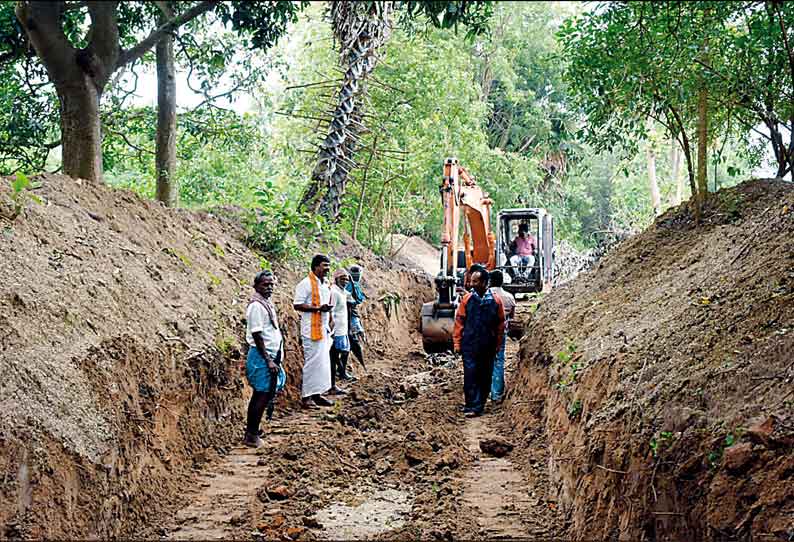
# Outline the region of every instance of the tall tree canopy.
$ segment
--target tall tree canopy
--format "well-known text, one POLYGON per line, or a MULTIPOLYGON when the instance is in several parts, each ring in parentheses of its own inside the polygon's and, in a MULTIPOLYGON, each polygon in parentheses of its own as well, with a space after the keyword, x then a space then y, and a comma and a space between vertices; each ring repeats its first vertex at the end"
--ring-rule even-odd
POLYGON ((705 149, 721 135, 746 137, 755 130, 772 145, 780 177, 790 170, 791 131, 794 121, 790 87, 794 82, 794 58, 792 54, 794 7, 791 3, 768 2, 638 2, 601 4, 598 9, 566 22, 559 35, 568 64, 567 75, 573 97, 586 115, 588 122, 587 139, 601 149, 610 149, 620 144, 636 149, 636 142, 646 137, 646 119, 650 117, 663 124, 682 146, 693 194, 703 189, 695 184, 695 138, 705 149), (780 134, 789 133, 787 142, 780 134))
POLYGON ((480 1, 425 2, 421 1, 391 2, 380 1, 358 2, 345 0, 331 3, 330 13, 344 71, 342 81, 324 138, 319 147, 316 165, 312 173, 311 181, 302 198, 302 206, 334 220, 339 219, 341 204, 350 171, 356 164, 355 159, 359 133, 365 126, 362 98, 366 93, 366 80, 377 64, 379 48, 388 40, 393 24, 392 20, 395 9, 402 12, 401 21, 408 22, 423 14, 436 28, 457 28, 458 24, 468 25, 468 36, 485 32, 492 8, 492 2, 480 1))

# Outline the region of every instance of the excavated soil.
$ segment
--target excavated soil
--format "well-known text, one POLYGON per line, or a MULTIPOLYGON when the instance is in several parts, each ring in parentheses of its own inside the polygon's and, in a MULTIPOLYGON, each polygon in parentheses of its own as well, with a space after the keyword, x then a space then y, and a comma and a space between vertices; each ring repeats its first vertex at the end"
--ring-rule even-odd
POLYGON ((296 409, 302 361, 291 291, 305 267, 273 264, 279 281, 275 297, 286 336, 287 389, 257 451, 239 446, 248 389, 242 376, 243 312, 260 259, 239 241, 244 232, 236 222, 209 214, 167 209, 129 193, 48 175, 36 191, 44 204, 30 204, 22 218, 0 223, 0 269, 7 278, 0 288, 0 538, 93 538, 124 537, 194 539, 450 539, 794 540, 794 365, 791 354, 794 313, 794 186, 783 182, 758 181, 720 192, 709 204, 699 226, 684 207, 665 213, 649 230, 623 243, 588 273, 519 309, 528 323, 520 346, 510 339, 506 364, 508 399, 476 420, 461 417, 462 369, 454 355, 424 356, 416 329, 420 304, 433 298, 427 275, 410 271, 420 265, 376 257, 348 239, 332 250, 333 261, 365 265, 368 372, 354 365, 359 379, 334 407, 309 411, 296 409))
POLYGON ((188 505, 170 515, 173 519, 153 522, 135 535, 198 540, 243 538, 315 540, 406 539, 436 540, 498 538, 535 538, 564 533, 556 502, 548 493, 545 465, 546 443, 540 434, 519 441, 525 455, 535 457, 535 465, 523 471, 507 457, 496 458, 480 453, 479 444, 483 439, 510 437, 499 406, 482 418, 467 420, 460 415, 462 380, 460 361, 452 356, 427 357, 415 348, 409 351, 386 351, 350 388, 350 393, 330 408, 278 416, 267 426, 262 449, 254 450, 238 447, 203 475, 202 482, 184 496, 188 505))
POLYGON ((438 273, 440 268, 440 249, 432 245, 420 237, 414 236, 407 236, 395 233, 392 237, 392 245, 394 248, 393 257, 398 260, 402 261, 412 269, 418 272, 424 272, 434 278, 438 273))
MULTIPOLYGON (((240 440, 248 391, 242 373, 243 318, 253 276, 260 267, 260 259, 239 241, 244 232, 236 222, 204 213, 168 209, 132 194, 56 175, 38 177, 41 204, 29 203, 24 214, 14 221, 0 220, 0 272, 5 278, 0 289, 0 537, 71 538, 123 536, 137 531, 161 509, 184 506, 183 491, 194 483, 203 466, 228 453, 240 440)), ((421 302, 432 296, 427 280, 348 241, 333 250, 335 261, 358 262, 366 268, 364 291, 371 297, 362 314, 368 324, 371 355, 409 349, 421 302)), ((299 395, 302 356, 298 341, 298 323, 291 305, 292 288, 306 272, 303 261, 297 266, 273 265, 279 282, 275 296, 286 337, 287 388, 278 408, 293 408, 299 395)), ((2 206, 8 201, 8 185, 3 182, 0 192, 2 206)))
POLYGON ((778 181, 752 181, 713 195, 699 226, 684 206, 663 214, 647 231, 622 243, 591 270, 545 297, 527 325, 520 352, 520 370, 506 403, 516 434, 530 436, 545 431, 549 444, 548 471, 559 504, 572 523, 571 535, 578 539, 663 540, 794 540, 794 360, 794 184, 778 181))

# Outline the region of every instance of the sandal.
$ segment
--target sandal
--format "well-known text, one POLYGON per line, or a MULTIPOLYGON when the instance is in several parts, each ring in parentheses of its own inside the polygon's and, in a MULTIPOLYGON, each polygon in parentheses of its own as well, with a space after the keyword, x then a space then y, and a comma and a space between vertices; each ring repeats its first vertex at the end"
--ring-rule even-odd
POLYGON ((303 400, 302 399, 301 404, 302 409, 307 410, 318 410, 319 408, 315 403, 309 400, 303 400))

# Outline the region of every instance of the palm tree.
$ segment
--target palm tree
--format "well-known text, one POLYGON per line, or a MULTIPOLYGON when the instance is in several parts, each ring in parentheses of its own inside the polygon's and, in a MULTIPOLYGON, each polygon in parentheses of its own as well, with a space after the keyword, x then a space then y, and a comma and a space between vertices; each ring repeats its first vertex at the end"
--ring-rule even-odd
POLYGON ((331 3, 330 11, 335 37, 340 47, 340 63, 346 67, 328 131, 320 147, 310 183, 303 195, 301 206, 308 210, 319 213, 332 220, 338 219, 349 173, 355 163, 354 157, 359 135, 363 128, 362 98, 366 91, 366 80, 378 61, 377 50, 387 41, 392 29, 393 2, 383 1, 373 1, 361 2, 344 0, 331 3))

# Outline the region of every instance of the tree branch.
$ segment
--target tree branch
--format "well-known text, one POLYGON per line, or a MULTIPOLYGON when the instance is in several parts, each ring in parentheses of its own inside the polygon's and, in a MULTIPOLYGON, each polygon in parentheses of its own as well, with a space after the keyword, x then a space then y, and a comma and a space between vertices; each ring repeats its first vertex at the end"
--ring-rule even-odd
MULTIPOLYGON (((109 125, 105 125, 105 129, 110 133, 119 137, 131 148, 138 151, 139 155, 143 153, 154 155, 156 153, 149 149, 141 147, 132 143, 124 133, 113 129, 109 125)), ((140 159, 140 155, 138 158, 140 159)))
POLYGON ((153 30, 146 38, 133 47, 121 53, 118 60, 117 67, 124 65, 140 57, 149 50, 166 34, 173 31, 180 26, 194 19, 213 8, 217 4, 218 0, 204 0, 170 21, 153 30))
POLYGON ((88 1, 87 5, 91 20, 90 40, 88 49, 94 53, 98 59, 102 73, 94 75, 98 88, 103 89, 115 68, 119 53, 119 35, 117 10, 119 2, 113 1, 88 1))
POLYGON ((51 79, 55 83, 75 75, 74 71, 80 69, 74 61, 75 49, 65 36, 61 23, 61 17, 65 5, 64 1, 49 2, 21 1, 16 6, 15 13, 19 21, 51 79))

